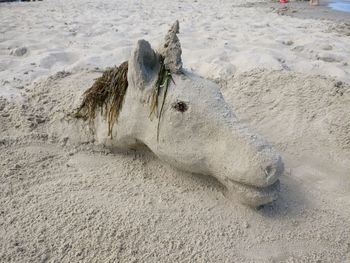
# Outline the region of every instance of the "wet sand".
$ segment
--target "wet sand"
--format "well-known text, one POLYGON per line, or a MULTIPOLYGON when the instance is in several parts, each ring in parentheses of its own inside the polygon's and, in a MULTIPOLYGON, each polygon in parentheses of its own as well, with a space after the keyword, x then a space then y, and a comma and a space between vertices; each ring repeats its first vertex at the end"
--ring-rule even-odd
POLYGON ((298 18, 307 19, 328 20, 338 22, 350 23, 350 12, 337 11, 329 7, 330 2, 331 3, 335 1, 320 1, 320 6, 310 6, 308 1, 304 1, 302 2, 291 2, 287 4, 282 4, 274 2, 272 3, 261 3, 253 4, 253 6, 258 7, 258 6, 262 7, 266 7, 272 10, 277 12, 282 15, 286 15, 298 18))

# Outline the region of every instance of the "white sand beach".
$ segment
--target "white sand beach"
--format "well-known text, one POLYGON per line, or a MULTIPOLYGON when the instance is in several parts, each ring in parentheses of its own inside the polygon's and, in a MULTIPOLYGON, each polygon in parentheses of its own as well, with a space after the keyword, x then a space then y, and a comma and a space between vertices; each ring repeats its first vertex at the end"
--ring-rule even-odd
POLYGON ((350 262, 350 23, 345 13, 337 14, 321 5, 322 17, 304 3, 281 5, 276 3, 233 0, 128 1, 114 0, 45 0, 38 2, 24 2, 0 3, 0 262, 350 262), (249 208, 226 196, 222 185, 213 178, 181 172, 161 161, 149 151, 133 150, 123 152, 97 145, 91 140, 78 141, 65 124, 65 116, 73 110, 81 96, 106 67, 118 65, 129 58, 137 40, 146 39, 157 49, 169 27, 177 18, 180 23, 180 37, 184 68, 219 83, 224 97, 241 120, 267 139, 280 153, 286 165, 282 180, 279 200, 258 209, 249 208), (60 117, 62 127, 56 124, 60 117))

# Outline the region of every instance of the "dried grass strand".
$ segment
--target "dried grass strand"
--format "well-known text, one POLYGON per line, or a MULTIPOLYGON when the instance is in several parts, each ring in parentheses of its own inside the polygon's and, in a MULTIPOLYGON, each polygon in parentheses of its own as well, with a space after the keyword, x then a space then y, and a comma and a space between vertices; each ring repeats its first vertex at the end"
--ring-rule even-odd
POLYGON ((159 141, 159 137, 160 123, 163 110, 169 85, 171 80, 174 84, 175 83, 172 77, 170 70, 165 66, 164 61, 164 57, 160 55, 160 69, 158 73, 158 77, 156 83, 153 88, 151 95, 150 118, 153 113, 158 118, 157 131, 157 141, 159 141), (162 89, 164 89, 163 94, 163 98, 161 104, 159 108, 159 97, 162 91, 162 89))

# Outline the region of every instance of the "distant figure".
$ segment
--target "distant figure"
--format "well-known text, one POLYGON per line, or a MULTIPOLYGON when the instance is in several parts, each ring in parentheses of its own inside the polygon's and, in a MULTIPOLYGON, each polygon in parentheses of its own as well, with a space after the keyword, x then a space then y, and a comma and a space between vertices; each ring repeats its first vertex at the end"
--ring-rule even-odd
POLYGON ((310 0, 310 5, 315 6, 319 5, 319 0, 310 0))

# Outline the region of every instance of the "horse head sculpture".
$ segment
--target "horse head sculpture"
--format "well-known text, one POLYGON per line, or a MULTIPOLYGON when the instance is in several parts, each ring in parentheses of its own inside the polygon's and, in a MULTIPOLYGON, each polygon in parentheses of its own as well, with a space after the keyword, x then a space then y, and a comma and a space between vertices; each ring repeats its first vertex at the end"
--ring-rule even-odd
POLYGON ((181 53, 181 47, 177 34, 180 26, 177 21, 171 28, 165 38, 165 42, 157 51, 153 50, 150 44, 144 40, 139 40, 129 60, 99 83, 115 83, 104 90, 99 87, 93 90, 105 94, 100 102, 88 105, 88 100, 93 101, 93 97, 89 96, 89 90, 85 94, 85 99, 80 109, 81 113, 89 116, 93 126, 97 142, 113 147, 126 148, 143 143, 162 160, 179 169, 190 172, 214 176, 235 196, 243 203, 253 206, 257 206, 271 202, 276 199, 279 189, 279 178, 283 171, 283 163, 280 157, 272 147, 259 136, 253 133, 243 124, 239 121, 230 107, 225 101, 217 84, 194 74, 182 68, 181 53), (122 80, 124 89, 119 84, 122 80))

